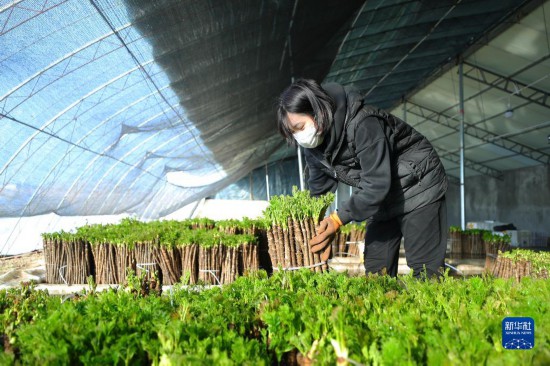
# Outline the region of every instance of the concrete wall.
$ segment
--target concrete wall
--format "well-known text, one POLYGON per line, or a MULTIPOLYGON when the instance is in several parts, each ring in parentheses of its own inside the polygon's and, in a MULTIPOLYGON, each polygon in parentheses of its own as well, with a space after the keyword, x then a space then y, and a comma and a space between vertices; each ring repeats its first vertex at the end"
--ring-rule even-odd
MULTIPOLYGON (((499 180, 485 176, 467 177, 465 181, 465 210, 466 222, 491 220, 514 224, 518 230, 526 230, 550 233, 550 166, 541 165, 539 166, 504 172, 503 178, 499 180)), ((448 219, 449 225, 460 226, 460 188, 458 184, 451 182, 447 195, 448 219)))

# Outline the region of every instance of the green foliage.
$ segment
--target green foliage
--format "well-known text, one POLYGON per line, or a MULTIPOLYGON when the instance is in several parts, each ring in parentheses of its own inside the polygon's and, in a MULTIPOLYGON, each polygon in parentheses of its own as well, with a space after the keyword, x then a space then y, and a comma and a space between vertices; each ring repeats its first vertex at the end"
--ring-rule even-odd
MULTIPOLYGON (((550 340, 550 281, 526 278, 519 282, 483 277, 460 279, 445 277, 438 281, 418 281, 408 275, 397 279, 384 276, 352 277, 336 272, 320 273, 301 270, 278 272, 268 278, 263 270, 240 278, 230 285, 199 291, 193 287, 176 286, 164 296, 137 297, 126 291, 95 292, 63 301, 58 298, 44 296, 44 307, 32 310, 33 316, 25 318, 12 333, 21 355, 5 353, 0 357, 0 361, 53 365, 63 364, 244 365, 269 365, 287 362, 288 353, 295 350, 312 358, 317 365, 335 365, 338 355, 360 364, 446 365, 451 364, 477 365, 482 364, 548 364, 550 360, 549 344, 550 340), (532 316, 536 323, 536 344, 533 350, 512 351, 504 350, 501 345, 501 321, 506 316, 532 316)), ((3 314, 20 299, 32 297, 35 290, 9 293, 13 300, 6 301, 8 291, 0 291, 3 314)))
POLYGON ((21 360, 23 364, 47 365, 100 364, 125 365, 148 364, 158 356, 159 344, 157 329, 168 323, 171 311, 169 303, 159 297, 136 298, 133 294, 122 291, 109 290, 83 299, 77 298, 71 301, 61 302, 44 317, 24 327, 18 332, 19 340, 18 345, 21 351, 21 360))
POLYGON ((17 331, 20 326, 33 321, 41 316, 46 312, 49 299, 48 291, 36 290, 34 282, 22 282, 20 287, 0 291, 0 335, 3 342, 0 342, 0 347, 5 347, 4 352, 12 356, 14 352, 13 346, 17 343, 17 331))
POLYGON ((482 235, 482 239, 486 242, 491 243, 505 243, 510 244, 511 240, 511 236, 506 234, 502 235, 501 235, 494 233, 490 231, 483 231, 482 235))
POLYGON ((263 221, 260 219, 251 219, 247 217, 243 217, 243 218, 239 220, 235 219, 220 220, 215 223, 215 227, 222 229, 237 229, 241 231, 246 231, 257 228, 263 228, 263 221))
POLYGON ((460 226, 450 226, 449 229, 450 232, 462 232, 462 230, 460 226))
POLYGON ((291 218, 295 220, 303 220, 307 218, 312 218, 316 224, 325 214, 327 208, 333 201, 335 196, 332 192, 319 197, 312 197, 307 190, 301 191, 294 185, 291 196, 287 195, 274 196, 269 200, 269 205, 264 212, 264 217, 268 223, 281 226, 286 228, 288 224, 286 219, 291 218))
MULTIPOLYGON (((86 225, 77 229, 75 233, 63 232, 41 234, 44 239, 55 239, 64 242, 71 242, 79 240, 86 241, 93 245, 106 243, 127 246, 131 248, 140 243, 146 243, 170 247, 197 244, 207 247, 216 245, 237 246, 243 244, 257 244, 257 238, 250 234, 227 234, 213 229, 214 221, 207 219, 196 219, 181 221, 172 220, 143 222, 125 217, 119 224, 97 225, 86 225)), ((235 220, 223 222, 222 225, 234 225, 235 227, 250 228, 254 225, 262 226, 261 221, 247 219, 242 221, 235 220)))
POLYGON ((532 262, 531 263, 534 273, 539 273, 543 270, 550 271, 550 252, 542 251, 536 251, 524 249, 517 249, 507 252, 503 252, 499 253, 499 256, 511 259, 513 263, 524 261, 532 262))
POLYGON ((365 229, 365 223, 357 223, 353 222, 342 226, 338 229, 344 234, 351 234, 349 233, 356 231, 354 232, 364 231, 365 229))
POLYGON ((467 229, 462 232, 468 235, 480 235, 482 236, 486 234, 484 233, 490 233, 492 232, 487 230, 481 229, 467 229))

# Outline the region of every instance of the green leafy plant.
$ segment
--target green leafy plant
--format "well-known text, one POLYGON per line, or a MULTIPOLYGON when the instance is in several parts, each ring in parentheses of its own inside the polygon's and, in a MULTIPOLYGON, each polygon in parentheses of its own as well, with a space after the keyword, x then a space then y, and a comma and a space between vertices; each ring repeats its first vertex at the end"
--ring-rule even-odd
POLYGON ((112 289, 66 298, 51 297, 31 287, 0 291, 3 325, 15 324, 15 311, 21 314, 16 325, 9 330, 12 343, 0 356, 5 363, 34 364, 138 364, 164 365, 173 364, 224 364, 267 365, 289 363, 296 359, 317 364, 477 364, 548 364, 550 353, 545 345, 550 341, 550 304, 550 281, 542 279, 525 278, 518 282, 488 276, 460 279, 446 276, 439 280, 418 281, 411 276, 392 278, 386 276, 352 277, 337 272, 319 273, 303 270, 275 272, 271 277, 262 271, 239 277, 230 285, 208 289, 176 285, 162 296, 138 296, 130 291, 112 289), (532 316, 537 325, 537 346, 531 350, 519 352, 504 351, 501 344, 501 324, 504 316, 532 316))

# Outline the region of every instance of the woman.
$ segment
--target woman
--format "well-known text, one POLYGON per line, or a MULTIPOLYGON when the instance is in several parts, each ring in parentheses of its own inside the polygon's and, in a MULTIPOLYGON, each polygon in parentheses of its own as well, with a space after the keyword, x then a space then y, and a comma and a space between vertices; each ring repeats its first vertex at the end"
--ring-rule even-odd
POLYGON ((309 171, 308 183, 311 194, 315 196, 335 191, 339 182, 354 186, 354 191, 350 198, 320 223, 318 233, 310 242, 312 253, 322 251, 321 260, 327 260, 330 255, 331 242, 339 227, 352 221, 362 222, 367 219, 364 260, 366 273, 386 273, 393 277, 397 276, 400 243, 403 237, 407 263, 417 278, 424 273, 429 277, 440 274, 440 269, 444 264, 447 231, 445 193, 447 188, 447 180, 443 165, 432 146, 424 136, 400 119, 382 110, 366 105, 362 96, 357 90, 334 83, 319 85, 313 80, 300 79, 289 86, 280 96, 277 110, 279 131, 291 145, 297 143, 305 148, 304 155, 309 171))

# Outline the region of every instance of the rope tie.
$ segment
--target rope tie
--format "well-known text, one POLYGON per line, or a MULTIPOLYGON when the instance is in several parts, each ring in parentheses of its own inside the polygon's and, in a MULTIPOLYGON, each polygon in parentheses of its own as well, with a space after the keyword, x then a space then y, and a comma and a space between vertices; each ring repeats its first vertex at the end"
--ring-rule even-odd
POLYGON ((136 267, 142 270, 144 270, 148 273, 149 273, 149 269, 145 268, 151 266, 156 266, 156 263, 154 262, 150 263, 136 263, 136 267))
POLYGON ((218 285, 221 285, 221 281, 220 283, 219 279, 214 272, 219 272, 219 270, 205 269, 199 269, 199 272, 208 273, 209 273, 213 276, 216 281, 218 285))
POLYGON ((59 273, 59 275, 64 283, 67 285, 69 285, 64 276, 64 271, 65 273, 64 269, 67 268, 67 265, 64 265, 60 267, 58 271, 59 273), (63 274, 61 273, 62 271, 63 269, 63 274))
POLYGON ((324 262, 317 263, 309 266, 295 267, 285 267, 287 268, 281 267, 275 267, 273 268, 274 272, 276 269, 277 271, 282 270, 284 271, 289 270, 289 271, 302 269, 303 268, 313 268, 321 266, 327 263, 326 261, 322 261, 324 262))

